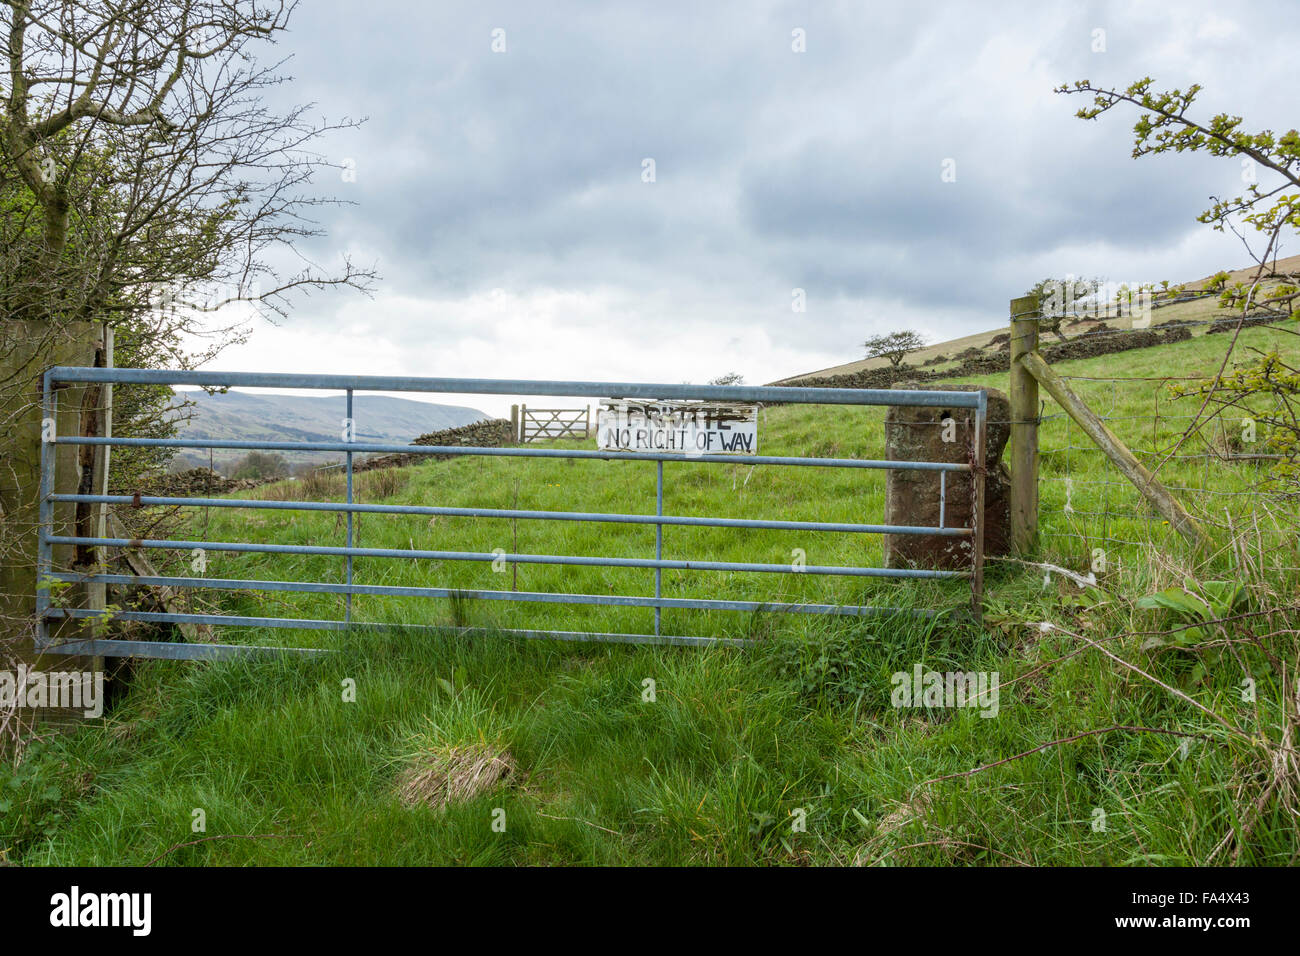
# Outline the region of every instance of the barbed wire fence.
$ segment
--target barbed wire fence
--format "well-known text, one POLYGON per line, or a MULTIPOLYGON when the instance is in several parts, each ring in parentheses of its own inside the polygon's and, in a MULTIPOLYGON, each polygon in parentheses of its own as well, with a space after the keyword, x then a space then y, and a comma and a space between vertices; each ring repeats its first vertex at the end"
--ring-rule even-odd
MULTIPOLYGON (((1153 308, 1144 321, 1099 310, 1082 311, 1040 320, 1040 330, 1071 333, 1067 341, 1096 343, 1096 357, 1115 355, 1116 361, 1103 363, 1132 374, 1109 374, 1103 366, 1054 370, 1201 525, 1214 546, 1228 550, 1235 562, 1243 536, 1275 572, 1300 572, 1295 496, 1279 490, 1271 469, 1283 456, 1268 451, 1264 425, 1241 409, 1202 408, 1199 394, 1178 395, 1173 388, 1215 378, 1231 340, 1236 365, 1257 357, 1262 347, 1277 348, 1277 340, 1297 333, 1279 327, 1277 315, 1242 318, 1218 313, 1201 318, 1161 320, 1159 306, 1219 297, 1217 289, 1178 294, 1153 308), (1154 331, 1183 352, 1184 365, 1170 374, 1170 352, 1164 348, 1144 354, 1154 331), (1212 349, 1184 343, 1204 342, 1210 336, 1216 343, 1212 349)), ((1096 572, 1145 560, 1176 545, 1178 534, 1117 466, 1050 395, 1040 399, 1038 459, 1039 537, 1044 553, 1064 566, 1096 572)))

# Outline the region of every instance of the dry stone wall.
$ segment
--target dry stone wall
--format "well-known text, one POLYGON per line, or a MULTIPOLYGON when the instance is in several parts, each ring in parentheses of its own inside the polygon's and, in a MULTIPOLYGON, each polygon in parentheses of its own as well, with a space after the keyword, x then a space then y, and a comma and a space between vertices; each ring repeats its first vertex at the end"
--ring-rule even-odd
MULTIPOLYGON (((147 495, 163 497, 201 497, 226 494, 237 491, 247 490, 279 479, 274 478, 254 479, 238 479, 228 478, 214 471, 204 468, 192 468, 184 471, 154 476, 149 479, 142 493, 147 495)), ((126 490, 113 489, 115 494, 134 494, 138 489, 133 488, 126 490)))
MULTIPOLYGON (((413 445, 442 446, 503 447, 514 443, 512 424, 508 419, 490 419, 422 435, 413 441, 413 445)), ((449 459, 457 456, 438 454, 433 455, 399 453, 367 459, 354 464, 354 471, 361 471, 404 466, 424 461, 449 459)))
MULTIPOLYGON (((888 388, 903 380, 926 382, 949 380, 964 376, 1006 373, 1009 363, 1008 336, 1000 349, 990 352, 971 347, 955 356, 962 361, 953 368, 925 370, 909 366, 873 368, 850 374, 824 377, 809 377, 782 381, 781 385, 838 388, 888 388)), ((1061 343, 1040 346, 1040 352, 1049 363, 1093 357, 1187 340, 1193 335, 1184 323, 1172 323, 1166 326, 1145 330, 1094 330, 1061 343)))

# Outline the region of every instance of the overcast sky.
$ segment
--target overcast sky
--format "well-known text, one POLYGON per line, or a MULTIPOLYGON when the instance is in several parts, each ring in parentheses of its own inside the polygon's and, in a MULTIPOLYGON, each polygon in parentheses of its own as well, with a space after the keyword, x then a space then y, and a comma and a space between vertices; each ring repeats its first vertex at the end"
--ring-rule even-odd
MULTIPOLYGON (((942 340, 1003 325, 1008 300, 1048 274, 1100 275, 1115 281, 1188 280, 1248 262, 1238 242, 1195 222, 1211 195, 1241 192, 1241 169, 1234 161, 1184 155, 1130 159, 1134 110, 1117 110, 1092 123, 1073 118, 1085 97, 1054 95, 1053 86, 1080 78, 1118 87, 1150 74, 1159 89, 1204 84, 1196 112, 1244 114, 1248 129, 1297 127, 1295 54, 1300 34, 1287 3, 833 3, 693 2, 613 3, 306 0, 277 50, 292 56, 285 96, 315 103, 320 115, 369 117, 360 130, 330 136, 320 146, 333 160, 355 163, 355 182, 319 180, 320 189, 356 203, 324 214, 328 236, 306 250, 327 266, 344 250, 383 273, 374 299, 333 291, 305 298, 278 328, 260 320, 249 343, 224 353, 218 368, 441 376, 697 382, 734 370, 753 384, 855 360, 867 335, 907 327, 942 340), (791 309, 795 289, 805 290, 806 312, 791 309), (945 160, 955 163, 955 182, 944 182, 945 160)), ((464 402, 498 413, 509 403, 478 396, 464 402)))

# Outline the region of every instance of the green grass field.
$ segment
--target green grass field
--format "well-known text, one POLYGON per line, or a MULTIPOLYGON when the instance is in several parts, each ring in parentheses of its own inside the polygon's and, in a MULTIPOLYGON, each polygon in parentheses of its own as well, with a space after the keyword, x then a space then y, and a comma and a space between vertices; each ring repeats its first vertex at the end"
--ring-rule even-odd
MULTIPOLYGON (((0 801, 0 851, 23 864, 861 864, 1290 864, 1300 850, 1294 819, 1294 755, 1270 788, 1283 731, 1296 715, 1277 663, 1296 660, 1294 521, 1259 509, 1255 466, 1184 457, 1160 472, 1206 518, 1238 529, 1261 522, 1246 563, 1217 528, 1215 553, 1194 559, 1066 419, 1051 416, 1042 429, 1044 559, 1086 573, 1096 546, 1106 548, 1109 570, 1088 590, 1011 562, 990 563, 984 625, 900 616, 867 621, 728 612, 664 611, 664 633, 762 638, 748 650, 578 644, 411 629, 396 632, 222 631, 222 640, 331 647, 333 655, 223 664, 138 663, 126 698, 95 727, 36 744, 0 801), (1248 583, 1250 618, 1205 628, 1199 639, 1155 646, 1148 633, 1179 623, 1134 601, 1187 577, 1248 583), (403 805, 398 792, 407 769, 469 749, 507 756, 513 769, 503 782, 444 808, 403 805), (932 671, 996 672, 1002 681, 996 717, 975 708, 893 707, 891 674, 932 671), (1255 701, 1240 693, 1244 677, 1254 680, 1255 701)), ((653 464, 469 458, 410 467, 382 491, 388 503, 653 513, 653 464)), ((866 522, 883 520, 883 472, 669 463, 666 467, 665 513, 866 522)), ((363 515, 357 522, 360 546, 654 557, 654 529, 606 524, 363 515)), ((1089 377, 1214 373, 1226 335, 1058 366, 1140 455, 1165 447, 1183 424, 1170 418, 1153 427, 1154 383, 1084 381, 1089 377)), ((906 584, 804 575, 665 571, 664 596, 958 607, 967 601, 966 583, 906 584)), ((354 619, 394 624, 646 632, 654 620, 647 609, 356 597, 354 619)), ((484 563, 365 559, 356 561, 356 583, 594 593, 653 594, 653 571, 525 566, 499 573, 484 563)), ((788 563, 798 547, 812 564, 880 564, 880 540, 862 535, 666 528, 664 557, 788 563)), ((761 453, 883 458, 882 408, 774 407, 761 413, 761 453)), ((210 540, 342 545, 344 525, 336 515, 218 509, 193 514, 194 533, 210 540)), ((339 558, 212 553, 206 573, 224 577, 343 581, 339 558)), ((205 600, 223 613, 340 618, 341 597, 237 592, 205 600)), ((1288 334, 1251 328, 1238 346, 1297 348, 1288 334)), ((379 500, 381 479, 365 475, 359 500, 379 500)), ((1192 414, 1192 407, 1163 398, 1165 416, 1192 414)), ((246 498, 296 494, 263 487, 246 498)), ((1005 389, 1005 374, 973 381, 1005 389)))

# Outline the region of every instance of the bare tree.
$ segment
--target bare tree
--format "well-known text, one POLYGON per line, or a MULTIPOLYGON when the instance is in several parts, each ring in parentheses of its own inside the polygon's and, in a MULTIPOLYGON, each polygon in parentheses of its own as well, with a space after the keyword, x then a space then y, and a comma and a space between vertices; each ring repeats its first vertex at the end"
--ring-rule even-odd
POLYGON ((259 66, 254 55, 285 29, 293 4, 242 0, 43 0, 8 0, 6 97, 0 115, 0 185, 24 215, 5 232, 7 313, 14 318, 139 318, 147 310, 150 340, 174 345, 183 331, 213 336, 217 348, 233 328, 212 328, 202 316, 235 301, 252 302, 266 314, 284 312, 291 290, 336 285, 367 286, 374 273, 344 260, 339 271, 330 273, 307 260, 297 243, 319 233, 312 211, 335 200, 313 196, 307 186, 321 168, 343 168, 312 151, 313 143, 326 131, 355 125, 313 123, 305 106, 278 113, 265 106, 262 93, 283 81, 275 65, 259 66))
MULTIPOLYGON (((282 0, 5 0, 0 10, 9 56, 0 111, 0 281, 0 313, 10 319, 40 319, 54 336, 60 324, 76 320, 107 321, 115 327, 119 365, 193 367, 246 335, 249 310, 271 318, 286 313, 292 293, 338 285, 368 290, 375 273, 343 259, 335 269, 310 262, 302 245, 321 234, 314 214, 339 200, 312 193, 314 175, 346 167, 313 150, 322 134, 357 124, 314 122, 306 105, 278 113, 263 102, 266 91, 282 83, 281 61, 260 66, 256 54, 271 50, 296 4, 282 0), (248 307, 214 314, 239 301, 248 307)), ((174 427, 176 416, 163 412, 173 393, 160 388, 123 390, 114 415, 143 437, 158 437, 174 427)), ((161 463, 166 451, 133 449, 114 458, 114 470, 161 463)))

